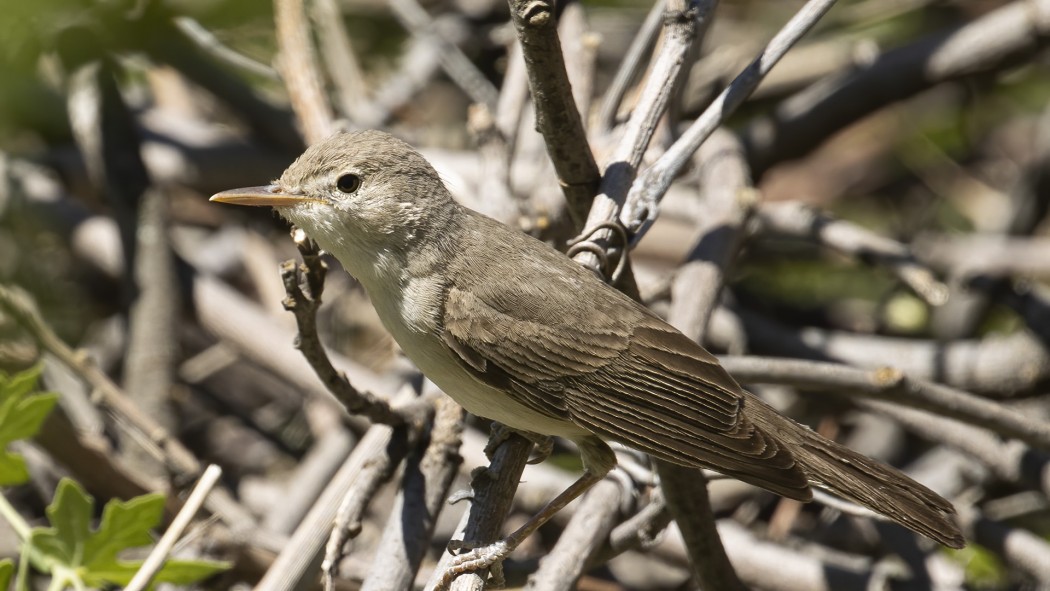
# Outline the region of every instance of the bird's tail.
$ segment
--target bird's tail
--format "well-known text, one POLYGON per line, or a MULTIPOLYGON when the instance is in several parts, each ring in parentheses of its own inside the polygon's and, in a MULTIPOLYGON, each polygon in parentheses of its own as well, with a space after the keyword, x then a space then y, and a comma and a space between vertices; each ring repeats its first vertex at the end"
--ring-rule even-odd
POLYGON ((848 500, 868 508, 910 529, 952 548, 962 548, 966 542, 954 519, 955 510, 951 503, 936 493, 894 468, 873 460, 825 438, 808 428, 784 417, 756 397, 748 395, 748 403, 755 403, 753 419, 759 428, 784 435, 784 439, 793 443, 791 451, 812 483, 848 500))

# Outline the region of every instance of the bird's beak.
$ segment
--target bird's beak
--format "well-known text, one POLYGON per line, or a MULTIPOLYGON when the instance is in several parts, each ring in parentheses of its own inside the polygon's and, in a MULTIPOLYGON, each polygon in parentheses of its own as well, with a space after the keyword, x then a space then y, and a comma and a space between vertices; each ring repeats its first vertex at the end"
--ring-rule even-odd
POLYGON ((272 184, 267 186, 252 187, 235 189, 219 192, 211 197, 210 201, 240 205, 253 206, 269 206, 273 207, 297 205, 305 202, 318 201, 320 200, 302 195, 282 192, 277 185, 272 184))

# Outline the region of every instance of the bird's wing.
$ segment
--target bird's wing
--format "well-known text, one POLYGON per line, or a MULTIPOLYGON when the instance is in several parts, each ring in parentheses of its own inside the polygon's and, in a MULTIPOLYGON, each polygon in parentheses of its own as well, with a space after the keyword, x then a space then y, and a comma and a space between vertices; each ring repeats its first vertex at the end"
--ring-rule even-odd
MULTIPOLYGON (((571 326, 538 314, 535 302, 513 302, 521 293, 504 299, 452 287, 445 302, 443 340, 477 378, 506 391, 514 400, 549 416, 572 421, 603 438, 618 441, 662 459, 683 465, 711 468, 793 498, 809 500, 808 481, 788 449, 753 424, 744 413, 745 398, 742 391, 709 353, 673 328, 624 297, 614 311, 629 313, 629 318, 616 318, 600 313, 580 315, 571 326)), ((612 292, 592 294, 594 306, 607 297, 620 298, 612 292)), ((547 295, 556 299, 574 295, 547 295)))

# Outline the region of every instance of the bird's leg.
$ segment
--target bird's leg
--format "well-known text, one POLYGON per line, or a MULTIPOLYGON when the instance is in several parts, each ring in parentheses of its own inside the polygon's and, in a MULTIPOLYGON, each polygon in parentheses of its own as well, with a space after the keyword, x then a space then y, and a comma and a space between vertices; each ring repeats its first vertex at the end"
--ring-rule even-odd
POLYGON ((552 518, 556 513, 585 492, 592 486, 604 478, 605 474, 588 470, 568 488, 552 500, 522 526, 503 539, 489 545, 476 548, 455 557, 449 564, 436 590, 445 590, 455 578, 461 574, 487 568, 502 561, 530 535, 552 518))
POLYGON ((535 515, 519 528, 503 539, 492 544, 476 548, 455 557, 448 565, 435 590, 440 591, 447 589, 454 579, 461 574, 488 568, 497 563, 501 563, 515 548, 568 504, 580 496, 602 479, 616 464, 616 456, 607 445, 597 437, 578 440, 586 471, 575 482, 549 502, 535 515))

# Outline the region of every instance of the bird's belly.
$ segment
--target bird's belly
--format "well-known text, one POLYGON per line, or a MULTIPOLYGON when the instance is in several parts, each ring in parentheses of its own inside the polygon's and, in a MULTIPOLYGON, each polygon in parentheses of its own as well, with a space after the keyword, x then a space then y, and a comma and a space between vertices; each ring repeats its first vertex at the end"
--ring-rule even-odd
POLYGON ((426 376, 469 412, 475 415, 497 421, 511 428, 546 435, 551 435, 574 439, 587 435, 587 431, 568 420, 560 419, 543 414, 515 401, 509 394, 482 382, 470 374, 453 358, 437 360, 427 355, 414 356, 406 350, 406 354, 417 364, 426 376))
POLYGON ((368 289, 372 302, 384 324, 404 352, 427 377, 470 413, 499 422, 514 429, 578 440, 589 435, 588 431, 568 420, 550 417, 515 401, 510 395, 477 379, 466 370, 452 351, 440 340, 438 322, 434 315, 441 307, 435 302, 425 301, 440 294, 432 278, 418 278, 409 282, 403 292, 381 289, 385 284, 379 284, 377 290, 368 289))

